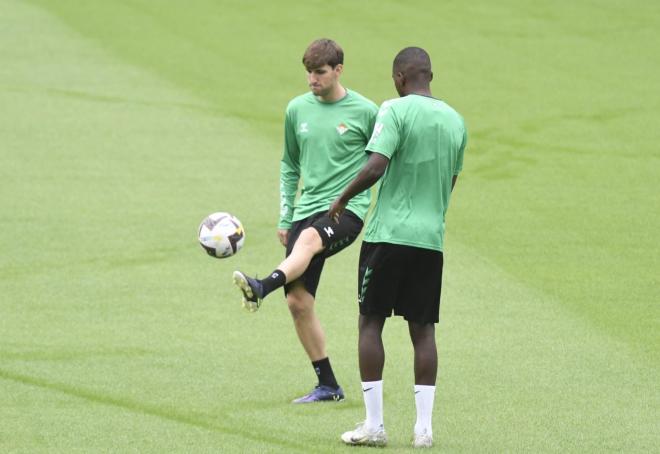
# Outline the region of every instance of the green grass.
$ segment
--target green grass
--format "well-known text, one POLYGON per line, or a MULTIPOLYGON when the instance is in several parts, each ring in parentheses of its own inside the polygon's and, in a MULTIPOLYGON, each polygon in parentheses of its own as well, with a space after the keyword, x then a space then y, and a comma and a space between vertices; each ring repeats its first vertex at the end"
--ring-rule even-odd
MULTIPOLYGON (((343 404, 299 407, 287 403, 313 385, 314 377, 280 296, 272 295, 256 315, 242 313, 230 282, 233 268, 266 274, 279 262, 283 251, 275 239, 283 109, 290 98, 306 90, 301 55, 308 42, 321 35, 336 38, 346 50, 345 84, 377 102, 395 96, 390 77, 391 59, 402 46, 418 45, 429 49, 435 68, 434 94, 451 102, 465 117, 471 134, 465 164, 449 211, 443 300, 438 335, 440 370, 434 420, 436 452, 653 452, 659 446, 660 308, 659 274, 660 112, 660 8, 652 2, 428 2, 271 2, 29 1, 5 0, 0 3, 0 441, 0 452, 355 452, 340 445, 338 435, 363 418, 356 353, 356 246, 328 262, 319 291, 318 311, 327 333, 329 353, 348 398, 343 404), (231 211, 243 221, 247 232, 245 248, 235 258, 210 260, 196 243, 196 229, 203 216, 217 210, 231 211)), ((407 451, 414 418, 411 351, 404 322, 395 318, 386 324, 385 419, 393 453, 407 451)))

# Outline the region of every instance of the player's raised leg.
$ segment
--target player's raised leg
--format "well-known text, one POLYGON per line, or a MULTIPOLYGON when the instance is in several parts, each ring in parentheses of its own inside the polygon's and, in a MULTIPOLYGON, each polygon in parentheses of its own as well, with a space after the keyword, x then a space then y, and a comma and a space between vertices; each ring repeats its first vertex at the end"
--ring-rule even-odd
POLYGON ((300 233, 290 253, 269 276, 261 280, 253 278, 239 271, 235 271, 233 275, 233 281, 241 290, 243 297, 243 307, 250 312, 254 312, 259 309, 262 301, 267 295, 286 284, 293 282, 303 274, 309 265, 313 257, 324 250, 322 240, 316 229, 309 226, 300 233))
POLYGON ((300 235, 295 242, 291 254, 282 261, 278 267, 286 276, 286 283, 292 282, 299 278, 305 271, 308 267, 313 257, 324 250, 324 246, 321 238, 317 230, 311 226, 302 231, 300 235))

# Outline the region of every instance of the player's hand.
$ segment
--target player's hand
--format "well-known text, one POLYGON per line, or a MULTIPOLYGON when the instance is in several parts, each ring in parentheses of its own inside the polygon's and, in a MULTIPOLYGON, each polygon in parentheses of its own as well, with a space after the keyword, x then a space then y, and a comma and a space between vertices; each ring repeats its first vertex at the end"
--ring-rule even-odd
POLYGON ((288 239, 289 231, 288 229, 278 229, 277 235, 279 240, 282 245, 286 247, 288 243, 288 239))
POLYGON ((338 223, 340 215, 344 212, 347 203, 341 202, 341 198, 337 198, 332 204, 328 212, 328 216, 336 223, 338 223))

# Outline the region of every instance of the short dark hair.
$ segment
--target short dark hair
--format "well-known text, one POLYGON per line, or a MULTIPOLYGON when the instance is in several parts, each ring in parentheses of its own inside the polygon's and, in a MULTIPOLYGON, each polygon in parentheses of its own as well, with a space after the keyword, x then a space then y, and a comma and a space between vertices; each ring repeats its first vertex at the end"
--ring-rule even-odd
POLYGON ((327 64, 334 68, 339 64, 343 64, 344 55, 341 47, 334 41, 330 39, 322 38, 324 39, 317 39, 310 44, 303 55, 302 61, 306 69, 311 71, 312 70, 323 66, 327 64))
POLYGON ((432 77, 432 72, 430 56, 424 49, 417 47, 407 47, 400 51, 396 56, 393 63, 393 68, 394 72, 402 72, 408 77, 413 79, 422 78, 430 81, 432 77))

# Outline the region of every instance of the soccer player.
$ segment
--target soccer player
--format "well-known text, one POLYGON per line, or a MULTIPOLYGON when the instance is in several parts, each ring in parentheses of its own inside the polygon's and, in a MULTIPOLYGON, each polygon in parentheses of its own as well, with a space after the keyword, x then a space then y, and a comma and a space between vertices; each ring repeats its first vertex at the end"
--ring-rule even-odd
POLYGON ((320 39, 311 43, 305 52, 302 60, 307 72, 307 80, 311 91, 295 98, 288 104, 285 117, 284 149, 280 171, 280 212, 278 235, 281 244, 286 247, 286 258, 266 278, 258 280, 236 270, 233 275, 234 282, 242 292, 244 307, 252 313, 259 308, 264 297, 283 285, 287 301, 299 339, 311 362, 319 383, 309 394, 295 400, 294 403, 344 400, 344 394, 335 377, 326 350, 325 334, 314 310, 316 292, 325 260, 350 245, 360 233, 370 202, 370 190, 362 191, 352 199, 335 223, 327 215, 327 208, 349 182, 355 177, 367 160, 365 149, 375 123, 378 106, 356 92, 343 87, 339 80, 343 70, 343 51, 337 43, 328 39, 320 39), (295 198, 300 179, 303 184, 297 202, 295 198))
POLYGON ((366 165, 331 206, 328 215, 338 220, 353 197, 371 186, 382 177, 376 207, 367 227, 361 249, 358 276, 359 328, 359 363, 367 420, 340 436, 346 444, 383 446, 388 442, 383 424, 382 375, 384 364, 382 332, 386 318, 393 313, 407 320, 414 351, 415 398, 417 414, 413 438, 413 447, 430 447, 432 443, 431 421, 437 371, 437 353, 435 339, 435 325, 438 321, 443 263, 443 242, 446 213, 451 192, 461 169, 467 134, 462 117, 444 102, 431 96, 430 83, 433 76, 429 55, 420 47, 408 47, 399 52, 393 61, 393 81, 400 98, 387 101, 382 104, 367 150, 370 154, 366 165))

